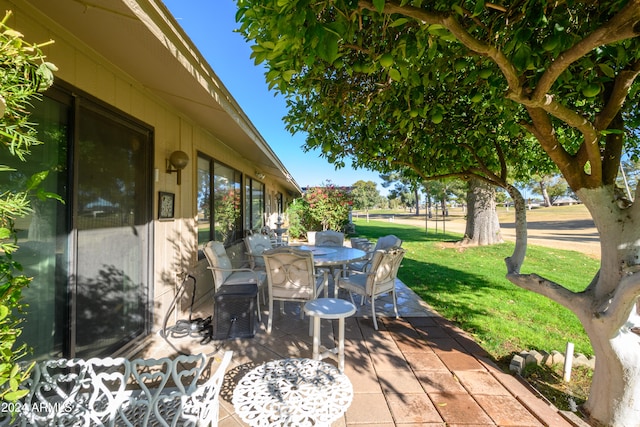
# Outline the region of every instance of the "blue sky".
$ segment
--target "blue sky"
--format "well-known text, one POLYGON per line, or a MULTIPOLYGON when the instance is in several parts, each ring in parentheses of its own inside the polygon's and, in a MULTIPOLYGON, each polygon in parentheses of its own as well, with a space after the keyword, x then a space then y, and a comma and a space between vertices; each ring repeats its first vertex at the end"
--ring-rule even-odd
POLYGON ((278 156, 300 186, 308 186, 319 185, 328 180, 337 185, 350 185, 359 180, 372 181, 376 182, 381 193, 386 195, 387 190, 382 188, 378 173, 360 169, 356 171, 349 167, 337 170, 316 152, 303 152, 302 148, 305 138, 303 134, 291 135, 285 128, 282 119, 286 113, 286 105, 284 99, 268 89, 264 77, 264 70, 262 66, 256 66, 250 57, 251 49, 240 33, 234 32, 240 25, 235 22, 236 4, 233 0, 162 0, 165 4, 256 127, 278 156))

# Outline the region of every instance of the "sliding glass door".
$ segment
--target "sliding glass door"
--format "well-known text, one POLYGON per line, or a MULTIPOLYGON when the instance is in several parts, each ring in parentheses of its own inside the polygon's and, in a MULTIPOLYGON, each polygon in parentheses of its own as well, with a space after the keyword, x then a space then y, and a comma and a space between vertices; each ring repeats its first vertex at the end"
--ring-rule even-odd
POLYGON ((37 123, 38 137, 44 143, 33 148, 27 162, 15 162, 16 172, 1 175, 8 179, 0 184, 0 190, 42 171, 49 172, 43 184, 47 191, 60 195, 64 201, 33 199, 33 213, 17 223, 20 250, 16 251, 16 260, 22 264, 26 275, 33 278, 31 284, 23 291, 24 301, 28 304, 21 338, 32 348, 35 357, 85 357, 110 355, 132 339, 146 333, 150 318, 148 310, 152 256, 151 228, 152 210, 150 161, 152 153, 153 134, 150 128, 69 88, 57 86, 47 91, 41 102, 36 103, 32 119, 37 123))
POLYGON ((150 245, 147 228, 150 215, 148 181, 149 131, 98 110, 82 106, 79 111, 80 115, 76 168, 77 172, 75 229, 77 230, 75 292, 75 332, 76 354, 85 357, 101 354, 143 333, 148 315, 146 311, 147 303, 148 264, 150 245))

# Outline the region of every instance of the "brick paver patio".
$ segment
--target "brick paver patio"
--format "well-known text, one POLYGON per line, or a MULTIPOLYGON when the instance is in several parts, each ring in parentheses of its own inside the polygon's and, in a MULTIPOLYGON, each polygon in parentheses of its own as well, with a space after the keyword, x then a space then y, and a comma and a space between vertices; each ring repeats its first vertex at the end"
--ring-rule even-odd
MULTIPOLYGON (((572 426, 555 407, 549 404, 525 383, 508 373, 504 373, 491 361, 486 352, 462 331, 432 311, 402 283, 397 282, 402 319, 380 317, 380 330, 376 331, 367 315, 371 309, 366 305, 346 322, 346 362, 345 373, 353 384, 354 392, 353 402, 343 417, 332 425, 371 427, 377 426, 480 427, 498 426, 537 427, 541 426, 564 427, 572 426)), ((300 319, 299 306, 287 303, 285 317, 276 312, 272 334, 265 332, 266 312, 255 338, 214 341, 202 346, 197 337, 169 338, 168 342, 157 336, 144 352, 147 357, 158 357, 174 354, 178 351, 219 355, 226 350, 234 350, 234 355, 221 396, 220 427, 246 426, 235 413, 231 401, 233 386, 245 372, 265 361, 290 357, 311 357, 312 347, 308 319, 300 319)), ((323 343, 333 339, 334 332, 326 319, 323 323, 323 343)), ((381 316, 389 312, 390 303, 387 299, 380 311, 381 316)), ((337 320, 332 326, 337 332, 337 320)))

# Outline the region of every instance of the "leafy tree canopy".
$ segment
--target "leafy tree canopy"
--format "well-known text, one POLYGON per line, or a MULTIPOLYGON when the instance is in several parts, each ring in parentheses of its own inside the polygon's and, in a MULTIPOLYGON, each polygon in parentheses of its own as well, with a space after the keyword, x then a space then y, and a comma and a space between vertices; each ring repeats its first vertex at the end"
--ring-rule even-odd
POLYGON ((524 0, 511 2, 472 0, 238 0, 240 31, 253 43, 255 63, 267 63, 266 81, 288 98, 289 110, 286 120, 290 130, 307 132, 306 148, 319 147, 328 160, 341 167, 350 156, 355 164, 385 173, 398 171, 425 179, 452 177, 476 178, 507 188, 516 204, 517 241, 513 256, 507 259, 507 278, 519 286, 538 292, 571 309, 582 321, 604 368, 594 372, 592 392, 585 409, 604 425, 638 425, 640 381, 636 361, 626 349, 636 346, 638 337, 625 328, 640 293, 638 262, 640 251, 640 204, 620 203, 615 186, 622 158, 638 159, 640 44, 640 0, 566 1, 524 0), (526 219, 522 215, 524 202, 507 180, 508 175, 522 182, 529 173, 547 174, 555 164, 571 188, 590 210, 601 236, 602 269, 580 294, 533 274, 520 274, 526 238, 526 219))
POLYGON ((377 184, 372 181, 366 181, 360 180, 353 183, 350 194, 353 199, 353 207, 356 209, 362 209, 367 211, 375 206, 379 202, 381 197, 377 188, 377 184))
MULTIPOLYGON (((622 150, 619 135, 622 125, 610 126, 618 113, 625 113, 630 124, 638 122, 632 103, 623 103, 639 69, 635 23, 639 12, 632 2, 613 1, 599 2, 518 2, 510 6, 476 1, 452 2, 339 0, 333 1, 283 0, 261 1, 239 0, 238 18, 242 21, 241 31, 254 42, 253 55, 257 63, 266 62, 268 84, 288 96, 290 111, 286 119, 292 131, 308 131, 307 148, 320 147, 327 159, 341 167, 348 155, 354 157, 354 164, 387 172, 407 167, 426 177, 454 172, 487 174, 486 165, 494 172, 504 156, 524 172, 541 163, 540 146, 569 176, 573 190, 612 182, 622 150), (523 126, 541 142, 539 147, 522 134, 523 126), (600 148, 610 153, 604 162, 600 155, 600 148), (554 126, 555 133, 544 132, 554 126)), ((629 93, 637 104, 635 85, 629 93)), ((635 143, 626 148, 636 156, 635 143)))

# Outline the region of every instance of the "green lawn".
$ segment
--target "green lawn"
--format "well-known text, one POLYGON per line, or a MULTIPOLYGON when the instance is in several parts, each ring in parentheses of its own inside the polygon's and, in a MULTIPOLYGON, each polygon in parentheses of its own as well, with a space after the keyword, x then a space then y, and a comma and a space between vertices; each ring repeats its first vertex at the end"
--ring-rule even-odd
MULTIPOLYGON (((510 359, 513 353, 531 349, 564 352, 567 341, 575 344, 575 351, 589 356, 593 354, 590 344, 582 327, 573 313, 547 298, 517 287, 505 278, 506 270, 503 259, 512 253, 513 243, 461 249, 452 243, 462 238, 456 234, 437 234, 432 229, 427 236, 423 227, 357 219, 355 223, 358 236, 374 240, 386 234, 394 234, 403 240, 403 246, 407 251, 398 277, 440 314, 458 325, 473 336, 481 346, 497 360, 504 362, 510 359)), ((572 290, 578 291, 584 289, 598 269, 598 261, 577 252, 552 249, 538 246, 529 246, 522 273, 533 272, 555 281, 572 290)))

